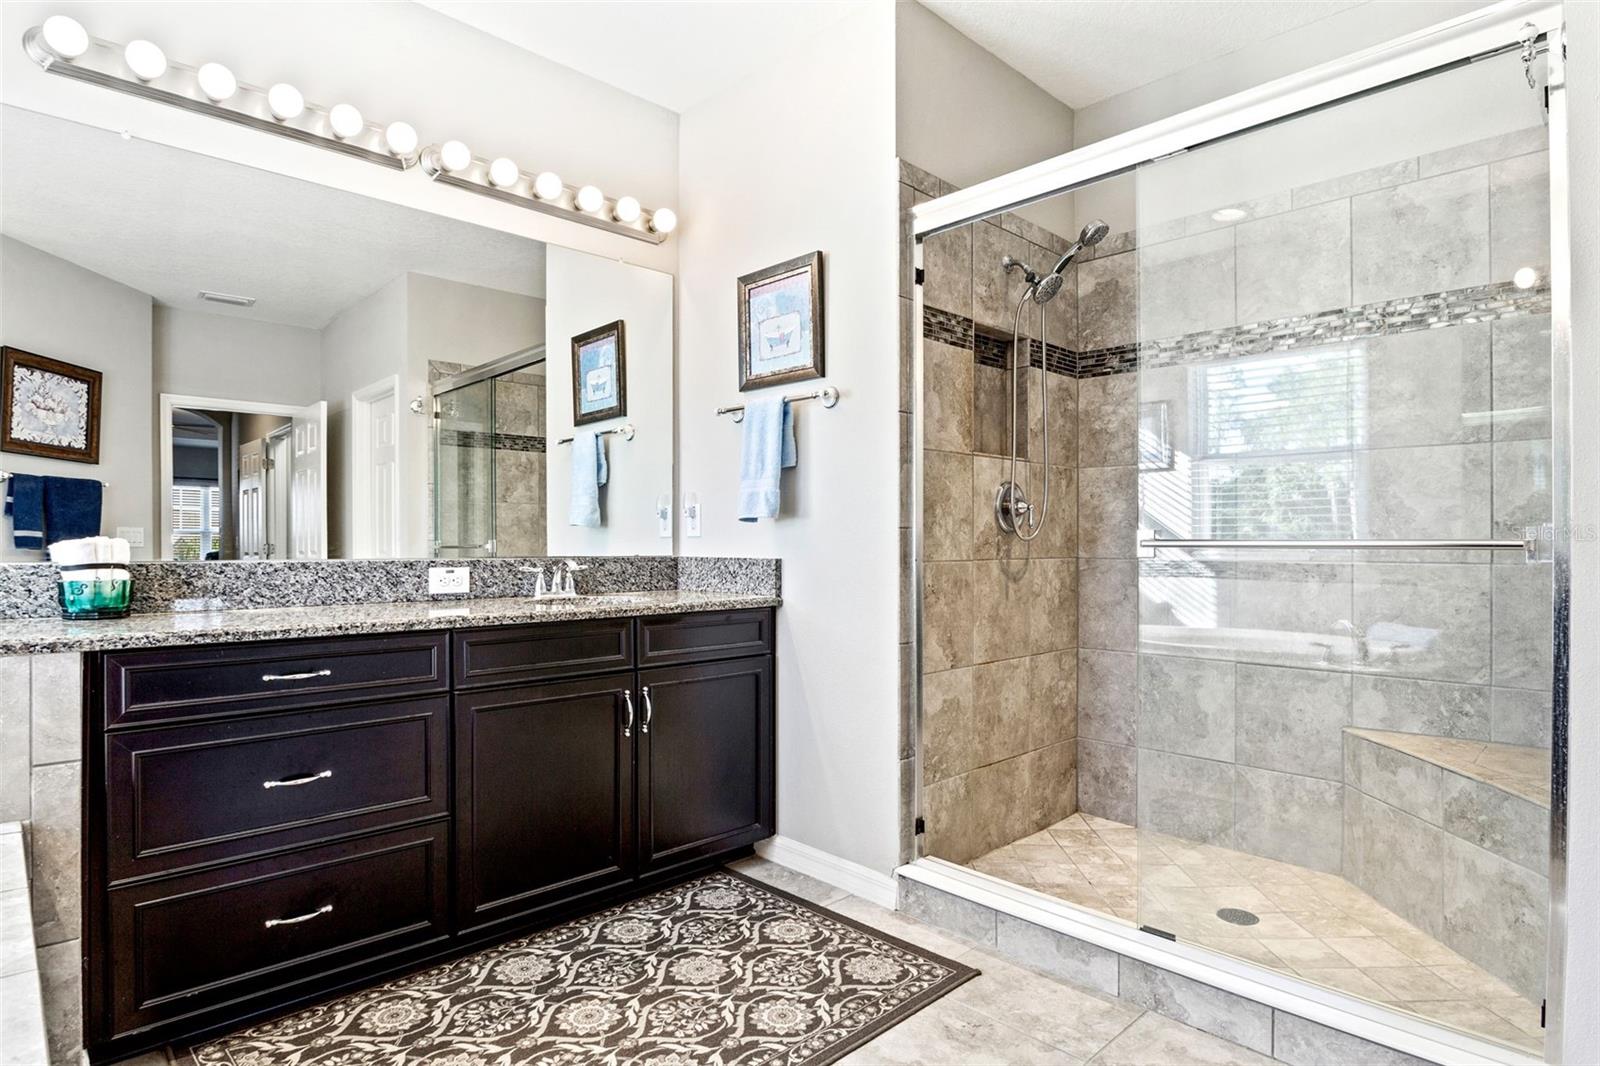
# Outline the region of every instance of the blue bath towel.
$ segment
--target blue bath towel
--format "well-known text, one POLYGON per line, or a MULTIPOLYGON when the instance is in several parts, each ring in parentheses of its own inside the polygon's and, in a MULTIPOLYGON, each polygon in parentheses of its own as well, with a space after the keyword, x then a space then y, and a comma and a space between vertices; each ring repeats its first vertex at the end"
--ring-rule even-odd
POLYGON ((39 550, 44 548, 44 479, 35 475, 12 474, 6 482, 5 514, 12 518, 14 548, 27 549, 39 550))
POLYGON ((102 484, 99 480, 59 477, 44 477, 44 527, 47 545, 60 541, 98 536, 101 532, 102 484))
POLYGON ((572 443, 569 513, 569 525, 596 528, 601 526, 599 490, 607 481, 608 471, 604 447, 598 435, 592 431, 576 431, 572 443))
POLYGON ((779 511, 781 469, 795 467, 797 460, 792 408, 782 397, 764 400, 746 402, 743 434, 738 507, 739 520, 751 522, 761 518, 775 518, 779 511))

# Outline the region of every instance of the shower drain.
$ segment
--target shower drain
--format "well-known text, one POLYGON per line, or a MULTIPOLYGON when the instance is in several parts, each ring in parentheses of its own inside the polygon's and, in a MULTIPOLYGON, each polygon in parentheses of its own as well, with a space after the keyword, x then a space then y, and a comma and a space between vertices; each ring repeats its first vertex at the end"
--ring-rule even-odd
POLYGON ((1259 923, 1260 919, 1256 914, 1244 909, 1227 907, 1216 911, 1217 917, 1229 923, 1241 926, 1251 926, 1259 923))

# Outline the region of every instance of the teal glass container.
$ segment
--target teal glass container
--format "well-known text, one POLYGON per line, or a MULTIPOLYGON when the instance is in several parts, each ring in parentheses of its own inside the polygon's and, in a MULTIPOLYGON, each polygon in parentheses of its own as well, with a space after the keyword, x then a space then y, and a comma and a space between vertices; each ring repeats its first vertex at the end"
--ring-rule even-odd
MULTIPOLYGON (((58 583, 58 599, 62 618, 69 620, 88 620, 126 617, 130 613, 132 582, 127 576, 109 580, 91 580, 86 573, 81 581, 66 571, 76 568, 63 568, 62 578, 58 583)), ((106 567, 85 567, 82 569, 106 571, 106 567)), ((119 569, 116 573, 126 575, 126 571, 119 569)))

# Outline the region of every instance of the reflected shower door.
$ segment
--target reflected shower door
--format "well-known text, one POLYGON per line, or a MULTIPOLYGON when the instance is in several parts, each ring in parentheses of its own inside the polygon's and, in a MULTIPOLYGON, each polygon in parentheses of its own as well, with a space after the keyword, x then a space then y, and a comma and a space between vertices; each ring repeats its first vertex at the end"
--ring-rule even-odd
POLYGON ((454 389, 435 396, 434 554, 435 558, 481 558, 495 555, 495 489, 494 434, 495 398, 492 378, 454 389))
POLYGON ((1465 550, 1449 542, 1515 540, 1551 521, 1549 182, 1542 93, 1528 87, 1519 57, 1505 54, 1144 166, 1137 174, 1137 414, 1139 526, 1136 728, 1123 756, 1135 790, 1138 923, 1158 931, 1518 1047, 1538 1049, 1544 979, 1550 764, 1552 568, 1513 551, 1465 550), (1385 549, 1251 547, 1252 541, 1446 542, 1385 549), (1153 539, 1238 541, 1237 547, 1148 547, 1153 539))

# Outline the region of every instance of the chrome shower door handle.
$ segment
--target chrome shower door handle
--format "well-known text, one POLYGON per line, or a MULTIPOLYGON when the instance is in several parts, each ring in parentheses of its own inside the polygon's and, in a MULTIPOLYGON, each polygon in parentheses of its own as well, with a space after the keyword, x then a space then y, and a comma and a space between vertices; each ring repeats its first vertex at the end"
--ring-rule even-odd
POLYGON ((645 707, 644 715, 641 726, 641 733, 646 734, 650 733, 650 727, 653 716, 653 703, 649 686, 643 686, 642 691, 645 707))
POLYGON ((635 719, 635 710, 631 690, 623 690, 626 709, 626 716, 622 734, 626 738, 631 738, 635 719))

